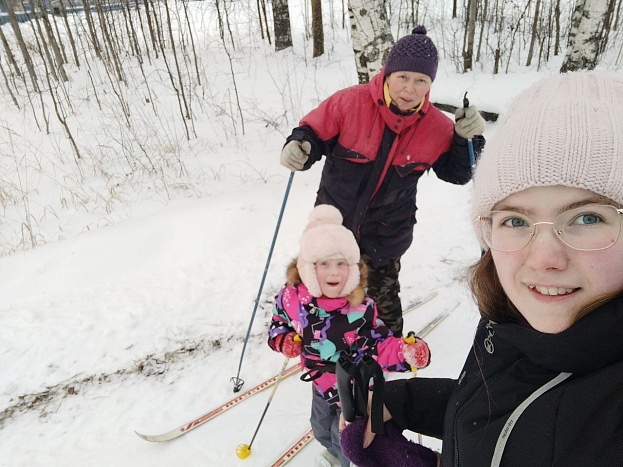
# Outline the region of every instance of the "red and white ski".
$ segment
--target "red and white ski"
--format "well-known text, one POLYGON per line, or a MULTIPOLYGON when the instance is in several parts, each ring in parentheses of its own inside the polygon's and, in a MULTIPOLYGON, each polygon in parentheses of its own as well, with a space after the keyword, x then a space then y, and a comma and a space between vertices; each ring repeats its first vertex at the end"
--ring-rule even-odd
POLYGON ((174 439, 196 428, 252 396, 273 386, 278 380, 283 379, 300 371, 300 364, 297 363, 285 369, 283 376, 279 373, 272 376, 254 387, 249 389, 228 401, 201 415, 195 419, 179 427, 167 432, 156 435, 147 435, 136 432, 138 436, 147 441, 154 442, 162 442, 174 439))
POLYGON ((284 465, 288 462, 302 449, 310 442, 314 439, 313 430, 310 428, 299 438, 285 451, 271 464, 271 467, 280 467, 284 465))

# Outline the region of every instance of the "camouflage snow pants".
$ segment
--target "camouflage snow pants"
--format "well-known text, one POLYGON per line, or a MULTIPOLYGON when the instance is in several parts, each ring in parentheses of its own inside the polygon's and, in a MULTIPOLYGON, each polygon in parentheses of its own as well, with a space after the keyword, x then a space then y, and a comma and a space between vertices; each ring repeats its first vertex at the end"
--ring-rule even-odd
POLYGON ((402 308, 399 296, 400 288, 399 277, 400 265, 400 257, 392 260, 387 264, 374 269, 370 256, 366 253, 362 252, 361 257, 368 267, 368 278, 367 295, 374 299, 376 303, 379 317, 392 332, 395 336, 399 337, 402 335, 403 325, 402 308))

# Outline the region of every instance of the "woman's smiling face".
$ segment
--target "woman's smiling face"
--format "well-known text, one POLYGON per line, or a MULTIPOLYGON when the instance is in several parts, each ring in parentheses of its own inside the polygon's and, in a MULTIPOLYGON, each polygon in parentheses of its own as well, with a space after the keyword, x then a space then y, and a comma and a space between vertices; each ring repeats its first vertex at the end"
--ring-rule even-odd
MULTIPOLYGON (((619 238, 615 244, 607 249, 595 251, 580 251, 567 246, 557 237, 549 224, 537 225, 537 234, 528 245, 519 251, 507 252, 492 250, 492 255, 500 282, 509 298, 532 327, 544 333, 558 333, 569 327, 577 313, 587 304, 601 296, 623 290, 623 239, 619 238)), ((514 211, 525 214, 537 222, 553 222, 558 215, 572 207, 584 204, 611 204, 591 191, 561 186, 534 187, 512 194, 496 205, 494 210, 514 211)))

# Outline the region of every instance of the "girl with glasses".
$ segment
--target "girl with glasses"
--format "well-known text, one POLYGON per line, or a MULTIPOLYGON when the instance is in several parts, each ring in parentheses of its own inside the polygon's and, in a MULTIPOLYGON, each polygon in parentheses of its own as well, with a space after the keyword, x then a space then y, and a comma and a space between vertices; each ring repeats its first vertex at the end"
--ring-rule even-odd
POLYGON ((400 453, 396 466, 425 466, 423 447, 406 440, 400 433, 404 428, 444 440, 439 462, 444 466, 623 466, 623 240, 620 236, 623 210, 623 75, 596 71, 553 76, 535 84, 517 98, 507 111, 507 118, 483 152, 474 179, 473 217, 476 233, 485 253, 471 269, 470 286, 481 316, 471 351, 457 379, 417 378, 386 383, 384 392, 386 433, 374 437, 363 419, 347 426, 342 433, 343 452, 360 467, 379 465, 380 457, 400 453))

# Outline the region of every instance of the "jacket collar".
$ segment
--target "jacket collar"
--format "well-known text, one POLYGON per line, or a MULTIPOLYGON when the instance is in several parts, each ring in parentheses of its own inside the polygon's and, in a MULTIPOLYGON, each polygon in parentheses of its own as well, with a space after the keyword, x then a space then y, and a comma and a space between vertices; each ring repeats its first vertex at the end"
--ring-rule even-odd
POLYGON ((614 363, 623 359, 623 293, 594 310, 561 333, 555 334, 542 333, 530 327, 512 324, 492 324, 492 331, 525 355, 537 365, 558 372, 565 371, 575 373, 583 373, 596 370, 614 363))
POLYGON ((301 282, 297 287, 297 292, 300 302, 304 305, 309 305, 316 306, 323 309, 328 312, 343 308, 349 303, 346 297, 330 298, 323 295, 316 298, 310 294, 306 286, 301 282))

